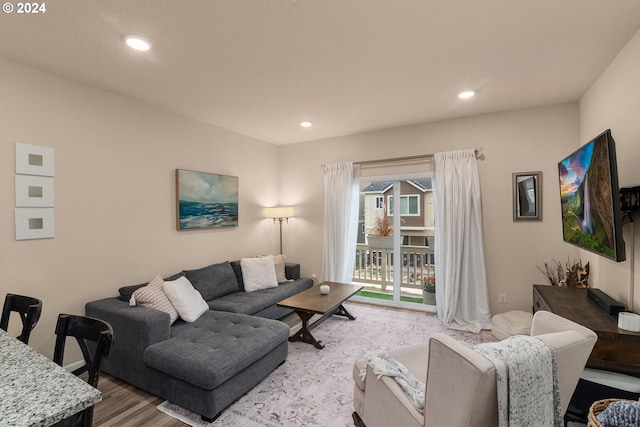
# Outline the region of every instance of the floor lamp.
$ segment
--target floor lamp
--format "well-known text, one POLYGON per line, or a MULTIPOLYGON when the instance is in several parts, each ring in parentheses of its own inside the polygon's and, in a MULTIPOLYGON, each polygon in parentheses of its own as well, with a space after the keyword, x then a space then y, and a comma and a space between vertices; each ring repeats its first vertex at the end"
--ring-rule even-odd
POLYGON ((270 208, 266 208, 266 218, 272 218, 274 222, 278 221, 280 228, 280 254, 282 254, 282 224, 284 219, 288 224, 288 219, 294 216, 294 207, 272 207, 270 208))

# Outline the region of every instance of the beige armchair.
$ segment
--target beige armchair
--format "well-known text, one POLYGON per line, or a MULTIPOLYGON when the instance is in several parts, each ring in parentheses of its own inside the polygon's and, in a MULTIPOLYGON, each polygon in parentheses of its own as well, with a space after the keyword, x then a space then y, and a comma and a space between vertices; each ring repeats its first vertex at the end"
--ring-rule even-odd
MULTIPOLYGON (((364 383, 358 375, 366 362, 365 357, 355 362, 353 376, 355 381, 353 418, 357 426, 377 427, 399 426, 456 427, 487 427, 498 426, 498 416, 495 368, 490 361, 466 345, 442 333, 436 333, 430 339, 428 344, 420 344, 396 349, 388 352, 389 356, 406 366, 415 377, 426 384, 424 415, 417 411, 394 380, 388 377, 378 378, 368 366, 364 383)), ((537 336, 553 348, 556 355, 562 412, 566 411, 570 399, 597 338, 596 334, 589 329, 549 312, 539 311, 534 315, 531 328, 531 336, 537 336)))

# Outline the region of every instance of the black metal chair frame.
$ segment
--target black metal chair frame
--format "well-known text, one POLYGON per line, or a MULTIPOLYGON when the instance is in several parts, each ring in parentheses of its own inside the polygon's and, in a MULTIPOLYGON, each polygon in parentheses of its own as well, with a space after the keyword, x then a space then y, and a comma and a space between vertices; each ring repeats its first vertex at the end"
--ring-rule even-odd
MULTIPOLYGON (((89 317, 64 314, 59 314, 55 332, 57 336, 53 358, 54 362, 62 366, 66 341, 66 337, 74 337, 78 343, 83 355, 85 362, 83 366, 73 371, 74 376, 88 371, 88 377, 87 382, 97 389, 100 373, 101 358, 108 356, 113 340, 113 329, 106 321, 89 317), (90 346, 96 348, 91 352, 90 346)), ((84 427, 92 427, 93 411, 93 405, 75 416, 66 419, 55 426, 75 426, 80 425, 84 427)))
POLYGON ((37 324, 40 318, 42 310, 42 301, 32 297, 14 294, 10 293, 6 295, 0 320, 0 328, 8 332, 8 325, 11 312, 15 312, 19 314, 23 327, 21 333, 17 338, 24 343, 28 344, 31 332, 37 324))

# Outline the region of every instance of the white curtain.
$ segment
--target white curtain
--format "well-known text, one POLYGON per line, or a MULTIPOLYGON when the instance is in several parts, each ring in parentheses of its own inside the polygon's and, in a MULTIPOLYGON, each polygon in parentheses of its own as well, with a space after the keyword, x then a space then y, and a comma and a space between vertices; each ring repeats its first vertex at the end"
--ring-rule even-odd
POLYGON ((436 305, 438 317, 450 328, 477 333, 482 329, 490 329, 491 315, 489 305, 483 239, 480 186, 474 149, 435 154, 435 180, 434 193, 436 237, 435 241, 436 305))
POLYGON ((349 162, 324 165, 324 201, 323 242, 323 255, 321 279, 327 281, 350 283, 352 279, 355 260, 355 253, 357 236, 358 194, 358 189, 353 177, 353 164, 349 162))

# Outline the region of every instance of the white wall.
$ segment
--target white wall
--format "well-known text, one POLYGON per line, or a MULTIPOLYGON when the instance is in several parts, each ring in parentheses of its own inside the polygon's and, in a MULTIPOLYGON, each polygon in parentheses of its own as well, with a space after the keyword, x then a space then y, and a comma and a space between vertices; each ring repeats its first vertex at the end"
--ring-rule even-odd
POLYGON ((555 106, 508 112, 406 127, 350 136, 283 146, 280 151, 280 199, 282 203, 296 206, 296 216, 284 229, 285 251, 289 259, 301 262, 304 275, 319 274, 321 267, 323 185, 321 164, 345 161, 360 161, 432 153, 440 151, 482 147, 485 159, 478 162, 482 193, 485 245, 491 306, 494 313, 517 309, 529 310, 532 306, 532 283, 546 283, 543 275, 537 268, 544 260, 576 258, 578 250, 562 241, 559 193, 557 177, 557 162, 578 146, 578 104, 566 104, 555 106), (543 222, 512 222, 512 172, 542 171, 543 207, 543 222), (497 304, 499 293, 507 293, 507 304, 497 304))
POLYGON ((165 275, 218 262, 277 251, 278 240, 277 227, 264 217, 263 207, 277 204, 278 150, 276 146, 150 107, 123 97, 0 59, 0 187, 0 218, 0 299, 9 292, 36 296, 44 301, 43 315, 30 343, 39 351, 51 355, 54 347, 54 325, 58 312, 84 314, 84 302, 115 295, 119 286, 149 281, 157 274, 165 275), (16 142, 55 148, 55 239, 16 241, 14 231, 14 155, 16 142), (204 231, 176 231, 176 218, 174 172, 176 168, 239 176, 239 227, 204 231))
MULTIPOLYGON (((580 101, 580 145, 584 144, 604 130, 610 128, 615 139, 619 173, 619 183, 621 187, 629 187, 640 186, 640 79, 640 31, 627 44, 580 101)), ((616 300, 628 306, 630 301, 628 295, 631 267, 630 258, 634 257, 636 265, 640 265, 639 251, 635 250, 635 255, 630 253, 631 245, 640 248, 639 238, 640 230, 636 222, 634 236, 631 235, 631 225, 624 225, 623 235, 627 248, 627 261, 617 263, 584 251, 581 255, 584 260, 589 260, 593 272, 592 285, 603 290, 616 300)), ((640 309, 640 274, 636 271, 634 275, 635 288, 634 307, 637 313, 640 309)))

